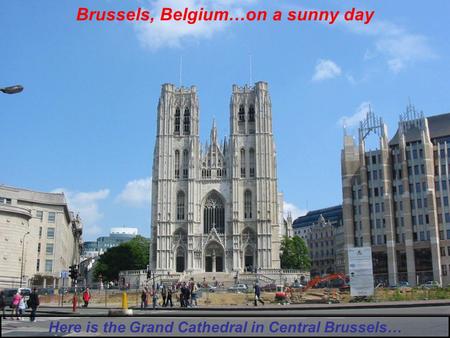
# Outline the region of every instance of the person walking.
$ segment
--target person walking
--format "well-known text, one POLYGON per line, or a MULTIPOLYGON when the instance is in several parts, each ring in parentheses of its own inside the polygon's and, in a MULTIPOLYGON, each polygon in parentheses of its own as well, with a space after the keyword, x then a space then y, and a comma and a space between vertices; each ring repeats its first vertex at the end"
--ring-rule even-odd
POLYGON ((21 296, 18 307, 19 319, 19 320, 23 320, 23 314, 25 313, 26 305, 23 292, 22 294, 21 292, 21 296))
POLYGON ((261 289, 259 285, 259 284, 256 283, 255 286, 255 298, 254 305, 257 306, 257 303, 258 301, 264 305, 264 301, 261 298, 261 289))
POLYGON ((6 305, 6 298, 3 291, 0 291, 0 308, 2 312, 2 318, 5 319, 6 319, 5 311, 6 305))
POLYGON ((156 309, 158 295, 157 294, 157 289, 153 288, 152 289, 152 303, 153 309, 156 309))
POLYGON ((90 288, 86 288, 84 292, 83 293, 83 297, 84 305, 83 307, 87 308, 89 304, 90 298, 91 300, 91 295, 89 289, 90 288))
POLYGON ((11 305, 12 310, 11 314, 11 318, 15 317, 13 316, 15 315, 17 320, 19 320, 19 307, 20 299, 22 298, 19 292, 17 290, 17 292, 13 297, 11 305))
POLYGON ((180 307, 184 307, 185 305, 185 298, 184 300, 185 294, 185 289, 184 291, 185 287, 183 283, 180 288, 180 296, 179 294, 180 300, 180 307))
POLYGON ((167 293, 166 306, 168 306, 170 302, 170 307, 173 307, 172 298, 172 294, 173 292, 171 287, 169 287, 167 293))
POLYGON ((193 282, 192 284, 191 295, 191 305, 194 306, 198 306, 197 300, 197 296, 198 288, 197 283, 193 282))
POLYGON ((191 290, 189 286, 187 284, 185 287, 185 307, 191 307, 191 290))
POLYGON ((36 314, 37 308, 40 304, 40 302, 38 294, 36 288, 34 288, 30 295, 30 297, 28 301, 28 307, 31 308, 30 321, 32 322, 36 322, 36 314))
POLYGON ((147 294, 145 290, 146 289, 144 289, 141 294, 141 309, 142 309, 147 307, 147 294))
POLYGON ((167 303, 166 305, 167 292, 166 287, 164 284, 161 291, 162 302, 162 306, 165 307, 166 307, 167 303))

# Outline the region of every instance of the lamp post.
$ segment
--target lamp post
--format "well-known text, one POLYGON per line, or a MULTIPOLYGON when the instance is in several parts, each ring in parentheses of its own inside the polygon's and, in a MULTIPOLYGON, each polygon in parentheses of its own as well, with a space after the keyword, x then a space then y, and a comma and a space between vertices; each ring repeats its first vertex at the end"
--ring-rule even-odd
POLYGON ((13 85, 15 86, 10 86, 2 88, 0 88, 0 92, 2 92, 6 94, 14 94, 22 92, 24 88, 20 85, 13 85))
POLYGON ((23 279, 23 274, 24 262, 23 264, 24 258, 24 251, 25 237, 31 232, 27 231, 23 236, 22 241, 22 252, 21 265, 20 282, 20 287, 22 287, 23 279))

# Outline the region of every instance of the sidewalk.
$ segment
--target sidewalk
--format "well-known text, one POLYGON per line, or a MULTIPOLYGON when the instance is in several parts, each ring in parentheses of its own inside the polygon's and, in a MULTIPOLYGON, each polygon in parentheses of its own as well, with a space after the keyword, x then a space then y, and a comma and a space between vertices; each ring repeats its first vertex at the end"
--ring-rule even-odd
MULTIPOLYGON (((146 313, 150 311, 180 311, 178 310, 189 311, 202 311, 206 310, 211 311, 236 311, 255 310, 259 311, 307 310, 321 310, 346 309, 388 308, 419 307, 442 306, 450 306, 450 299, 448 300, 443 300, 399 301, 395 302, 359 303, 320 304, 292 304, 285 305, 271 304, 255 307, 253 305, 227 306, 202 306, 191 308, 181 308, 177 306, 170 308, 157 307, 155 310, 150 306, 145 309, 138 307, 131 306, 129 307, 138 313, 146 313)), ((112 307, 90 306, 87 308, 78 308, 74 314, 71 307, 45 306, 40 306, 38 310, 38 314, 61 315, 88 315, 92 314, 101 315, 108 315, 109 309, 120 309, 120 307, 112 307)))

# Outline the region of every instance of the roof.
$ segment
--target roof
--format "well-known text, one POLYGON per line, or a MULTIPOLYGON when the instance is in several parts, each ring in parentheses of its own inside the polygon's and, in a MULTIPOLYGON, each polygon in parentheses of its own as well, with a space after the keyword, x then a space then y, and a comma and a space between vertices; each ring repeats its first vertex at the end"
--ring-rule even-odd
MULTIPOLYGON (((443 114, 427 117, 428 125, 431 139, 450 136, 450 113, 443 114)), ((416 127, 410 127, 405 134, 405 141, 408 142, 416 141, 421 139, 420 130, 416 127)), ((391 145, 399 145, 399 128, 396 133, 389 143, 391 145)))
POLYGON ((35 191, 27 189, 14 187, 5 185, 0 185, 0 193, 6 197, 9 197, 21 201, 34 204, 50 205, 55 206, 62 206, 63 208, 68 222, 72 221, 71 220, 70 214, 67 203, 64 193, 52 193, 35 191))
POLYGON ((293 222, 292 227, 295 228, 307 227, 316 222, 317 222, 321 215, 327 220, 332 222, 337 220, 342 219, 342 205, 339 205, 331 207, 310 211, 304 216, 299 217, 293 222))

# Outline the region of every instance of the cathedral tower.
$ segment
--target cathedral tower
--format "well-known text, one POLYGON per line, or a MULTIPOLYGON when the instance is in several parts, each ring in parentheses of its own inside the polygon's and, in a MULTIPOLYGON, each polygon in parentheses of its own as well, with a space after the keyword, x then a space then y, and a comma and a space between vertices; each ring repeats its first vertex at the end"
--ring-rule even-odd
POLYGON ((240 271, 257 268, 280 268, 279 249, 280 243, 279 206, 278 201, 275 146, 273 141, 271 107, 267 84, 259 81, 254 87, 243 87, 233 86, 230 108, 230 137, 220 142, 215 122, 211 129, 209 141, 202 146, 199 140, 199 106, 196 88, 178 88, 170 84, 163 85, 158 107, 157 132, 153 165, 152 198, 152 225, 151 268, 159 273, 176 272, 225 272, 240 271))

